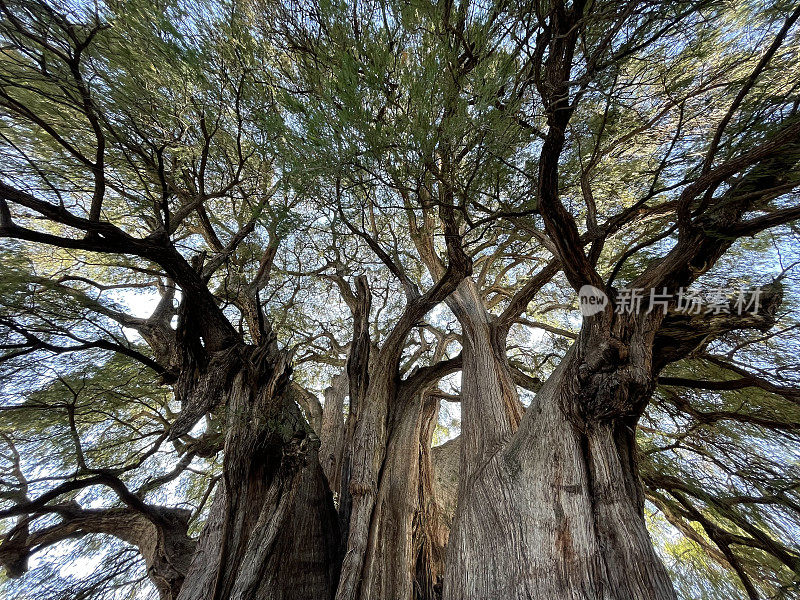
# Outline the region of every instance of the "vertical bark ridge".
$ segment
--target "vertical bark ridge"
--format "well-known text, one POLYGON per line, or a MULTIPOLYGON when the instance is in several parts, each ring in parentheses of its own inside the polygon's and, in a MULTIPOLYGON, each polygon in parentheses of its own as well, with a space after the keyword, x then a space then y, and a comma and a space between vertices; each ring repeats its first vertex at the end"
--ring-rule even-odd
POLYGON ((437 496, 437 477, 434 469, 432 441, 437 422, 440 403, 439 399, 431 396, 426 396, 423 403, 422 422, 419 441, 419 466, 418 507, 414 518, 413 553, 415 565, 414 600, 438 600, 441 596, 445 551, 449 530, 444 512, 441 508, 437 496))
POLYGON ((335 377, 329 387, 324 390, 324 402, 320 438, 321 444, 319 453, 321 465, 329 483, 332 492, 336 495, 340 494, 341 473, 345 435, 344 402, 349 390, 347 374, 345 370, 335 377))
MULTIPOLYGON (((369 373, 370 381, 366 401, 358 400, 359 406, 353 429, 353 440, 346 463, 349 478, 344 472, 342 479, 343 501, 340 505, 340 514, 344 513, 344 520, 347 524, 346 551, 343 559, 341 575, 336 596, 337 600, 354 600, 364 594, 369 597, 369 582, 365 580, 364 571, 369 554, 370 540, 374 538, 373 515, 378 495, 378 485, 387 450, 390 405, 396 397, 396 383, 394 377, 396 366, 378 358, 374 372, 369 373)), ((351 384, 351 399, 354 397, 351 384)))
POLYGON ((417 395, 406 400, 392 411, 386 454, 380 473, 376 503, 370 527, 370 548, 364 571, 363 591, 360 596, 362 600, 392 598, 411 600, 413 587, 413 522, 419 501, 418 493, 420 472, 419 459, 419 444, 422 421, 422 399, 417 395))
POLYGON ((447 302, 462 326, 462 432, 466 433, 462 447, 462 467, 461 480, 467 487, 477 467, 482 464, 506 442, 519 425, 524 411, 518 397, 516 387, 508 367, 505 352, 505 338, 501 339, 493 318, 486 310, 473 279, 466 278, 447 302))
POLYGON ((592 428, 587 435, 591 487, 597 536, 602 548, 608 585, 619 598, 628 597, 675 598, 671 583, 656 554, 644 523, 641 485, 638 490, 631 489, 636 474, 631 472, 631 463, 626 461, 632 451, 630 437, 615 435, 618 424, 602 423, 592 428), (650 596, 640 596, 644 592, 650 596))

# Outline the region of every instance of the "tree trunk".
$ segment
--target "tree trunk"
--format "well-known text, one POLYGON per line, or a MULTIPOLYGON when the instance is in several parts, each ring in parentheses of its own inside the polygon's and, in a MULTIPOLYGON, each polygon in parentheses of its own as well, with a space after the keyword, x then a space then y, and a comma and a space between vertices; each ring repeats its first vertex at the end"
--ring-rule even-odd
POLYGON ((365 276, 357 277, 353 304, 354 320, 354 337, 348 358, 347 370, 349 379, 350 407, 345 438, 346 454, 343 458, 339 509, 342 538, 343 563, 336 596, 337 600, 376 599, 411 600, 413 576, 412 524, 417 502, 421 401, 418 394, 399 394, 399 362, 402 346, 379 349, 372 345, 369 334, 370 291, 365 276))
POLYGON ((441 523, 444 530, 444 542, 446 543, 449 537, 449 533, 452 528, 457 505, 459 481, 460 477, 461 440, 460 436, 432 449, 431 456, 433 471, 433 483, 434 501, 441 519, 441 523))
MULTIPOLYGON (((354 588, 344 587, 348 580, 343 575, 338 594, 347 593, 361 600, 409 600, 420 597, 419 567, 426 570, 426 575, 434 577, 427 588, 431 590, 443 572, 444 560, 443 551, 446 532, 440 521, 433 494, 430 454, 430 438, 435 421, 437 401, 424 403, 419 393, 408 397, 394 396, 387 420, 385 451, 376 472, 376 481, 367 488, 356 482, 364 479, 351 479, 348 488, 351 494, 352 506, 347 551, 352 558, 354 548, 363 548, 363 565, 345 559, 345 568, 352 568, 354 588), (427 408, 423 416, 423 405, 427 408)), ((364 469, 354 468, 352 473, 358 473, 364 469)), ((422 597, 435 598, 434 594, 422 597)))
POLYGON ((160 509, 159 513, 163 516, 163 524, 156 524, 138 515, 131 519, 131 528, 123 526, 110 533, 138 546, 147 566, 148 574, 158 590, 161 600, 175 600, 184 582, 196 544, 187 534, 189 511, 177 509, 160 509), (139 526, 134 525, 135 520, 139 526))
MULTIPOLYGON (((348 524, 344 562, 337 597, 364 600, 412 600, 414 591, 416 557, 415 550, 415 517, 419 517, 420 500, 421 438, 429 447, 430 419, 428 423, 427 437, 423 436, 423 393, 403 394, 398 392, 393 374, 378 359, 369 370, 369 387, 365 399, 359 399, 349 418, 353 420, 353 442, 349 444, 342 484, 342 500, 339 511, 345 511, 343 521, 348 524)), ((351 399, 358 396, 351 393, 351 399)))
POLYGON ((419 395, 404 400, 392 411, 386 455, 380 474, 376 505, 373 513, 370 534, 370 545, 365 567, 361 598, 380 600, 387 598, 410 600, 412 596, 414 576, 413 535, 413 523, 419 500, 419 449, 422 414, 422 403, 419 395))
POLYGON ((331 491, 337 496, 340 494, 341 473, 345 434, 344 403, 349 391, 347 373, 345 371, 335 377, 329 387, 324 390, 324 401, 320 438, 321 444, 319 453, 321 465, 328 480, 331 491))
POLYGON ((470 277, 463 281, 448 301, 448 305, 457 317, 462 329, 462 358, 463 362, 461 387, 462 405, 462 430, 470 433, 466 436, 462 435, 461 452, 461 472, 460 485, 468 487, 473 475, 481 466, 516 430, 521 420, 524 409, 518 397, 505 352, 505 336, 503 331, 497 327, 493 317, 486 310, 476 285, 470 277))
MULTIPOLYGON (((423 406, 422 421, 419 444, 419 488, 418 509, 414 518, 413 543, 415 562, 414 600, 438 600, 441 596, 444 571, 445 548, 450 527, 446 513, 440 498, 442 489, 452 492, 452 508, 454 513, 457 482, 457 471, 447 474, 454 484, 450 487, 442 486, 441 476, 442 471, 438 469, 433 456, 442 446, 435 449, 431 448, 434 431, 437 423, 440 401, 432 396, 426 396, 423 406)), ((457 458, 457 452, 448 454, 457 458)))
POLYGON ((418 395, 405 398, 398 396, 393 372, 379 362, 370 372, 370 383, 365 402, 359 401, 357 412, 350 415, 357 420, 353 425, 353 436, 342 481, 342 500, 339 512, 345 511, 344 520, 347 524, 346 550, 337 595, 338 600, 393 598, 397 600, 410 600, 412 596, 413 566, 412 524, 418 501, 419 439, 421 424, 421 401, 418 395))
POLYGON ((273 341, 257 347, 242 345, 229 350, 226 360, 209 360, 207 370, 195 379, 203 390, 205 379, 221 382, 226 418, 223 476, 178 600, 300 600, 332 598, 337 576, 336 548, 338 540, 337 521, 331 495, 317 457, 319 441, 287 393, 289 366, 273 341))
MULTIPOLYGON (((636 470, 633 428, 637 419, 584 419, 578 406, 592 401, 581 396, 579 369, 583 365, 573 347, 541 390, 527 412, 517 433, 484 461, 469 470, 473 475, 469 483, 461 482, 457 512, 449 540, 444 593, 445 600, 475 600, 499 598, 609 600, 674 600, 676 596, 665 570, 656 555, 646 529, 643 514, 643 497, 636 470)), ((474 411, 473 398, 462 395, 462 412, 474 411)), ((461 440, 473 433, 464 426, 461 440)), ((462 462, 470 453, 462 451, 462 462)), ((465 414, 463 423, 472 422, 465 414)))
POLYGON ((458 238, 451 213, 442 205, 441 209, 450 265, 430 291, 420 295, 412 283, 407 286, 408 301, 405 310, 385 339, 381 348, 373 353, 369 335, 369 313, 371 298, 366 277, 356 277, 356 290, 350 302, 354 318, 354 337, 348 360, 351 407, 346 436, 347 456, 343 463, 341 487, 340 518, 346 542, 340 580, 336 596, 337 600, 376 599, 411 600, 413 587, 413 518, 418 500, 419 450, 423 389, 411 389, 425 384, 418 380, 413 386, 400 378, 400 363, 407 335, 426 313, 449 295, 456 285, 471 270, 471 263, 453 240, 458 238))

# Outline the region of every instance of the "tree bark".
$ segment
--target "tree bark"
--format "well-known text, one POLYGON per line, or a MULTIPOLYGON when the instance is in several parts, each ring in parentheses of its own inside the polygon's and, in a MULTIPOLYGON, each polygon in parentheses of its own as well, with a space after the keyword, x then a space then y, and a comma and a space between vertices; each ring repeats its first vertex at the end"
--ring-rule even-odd
POLYGON ((422 415, 422 400, 418 394, 404 401, 392 411, 386 456, 381 470, 375 507, 370 528, 370 547, 365 567, 362 598, 379 599, 389 598, 408 599, 412 597, 414 576, 413 535, 413 521, 418 509, 420 465, 419 449, 422 415))
MULTIPOLYGON (((448 479, 454 484, 450 487, 444 486, 444 495, 442 492, 441 469, 437 469, 444 461, 435 462, 434 455, 441 454, 441 447, 431 448, 432 441, 437 422, 440 403, 439 399, 433 396, 426 396, 423 404, 422 421, 419 444, 419 488, 418 508, 414 518, 413 543, 415 562, 414 600, 438 600, 441 596, 444 567, 445 551, 450 525, 446 511, 440 498, 451 491, 452 509, 454 513, 458 477, 457 465, 454 473, 448 473, 448 479)), ((455 456, 457 461, 457 453, 448 453, 455 456)))
POLYGON ((580 363, 571 350, 534 400, 517 434, 479 467, 470 485, 460 485, 457 514, 449 542, 444 594, 445 600, 493 598, 643 600, 676 598, 669 579, 652 546, 643 518, 643 497, 636 471, 633 421, 616 420, 585 422, 580 413, 574 385, 580 363))
POLYGON ((228 350, 225 360, 211 360, 208 364, 218 367, 204 373, 197 381, 201 387, 207 376, 222 384, 222 399, 227 419, 224 452, 223 477, 178 600, 299 600, 332 598, 337 576, 336 546, 338 539, 337 522, 331 495, 317 457, 319 441, 287 393, 289 365, 273 341, 259 346, 240 345, 228 350))
MULTIPOLYGON (((461 404, 462 408, 461 471, 456 515, 448 543, 444 599, 495 598, 674 599, 676 595, 648 537, 643 514, 644 499, 636 456, 635 427, 654 390, 659 372, 669 362, 679 360, 711 337, 739 328, 767 329, 773 325, 781 299, 780 285, 766 287, 759 315, 711 314, 688 316, 678 312, 623 315, 604 313, 585 321, 581 334, 537 395, 515 434, 496 437, 494 443, 464 443, 471 438, 484 439, 487 410, 498 416, 506 402, 495 378, 486 375, 496 337, 472 335, 478 328, 468 320, 472 315, 461 307, 459 317, 465 324, 461 404)), ((504 359, 495 351, 497 361, 504 359)))
MULTIPOLYGON (((463 250, 453 208, 452 189, 446 186, 444 196, 447 201, 439 206, 439 214, 447 250, 448 266, 432 287, 422 294, 372 238, 366 236, 367 243, 398 278, 406 291, 407 301, 405 308, 385 339, 372 367, 369 361, 369 335, 367 325, 369 314, 369 293, 366 278, 357 277, 358 298, 366 299, 354 313, 354 340, 348 363, 348 373, 350 378, 351 416, 357 415, 353 428, 351 454, 345 462, 346 476, 343 471, 341 513, 345 515, 346 547, 336 600, 369 599, 374 589, 388 590, 381 578, 385 574, 396 582, 407 575, 410 582, 412 568, 398 572, 397 567, 385 563, 376 569, 374 560, 392 561, 385 553, 369 554, 370 546, 380 535, 382 510, 374 511, 379 497, 378 483, 385 463, 393 414, 402 414, 407 408, 406 404, 422 390, 410 390, 407 383, 401 395, 400 361, 409 332, 429 311, 447 298, 464 278, 471 274, 472 262, 463 250)), ((397 538, 402 547, 394 549, 405 557, 411 555, 410 519, 403 518, 403 523, 408 522, 408 535, 405 525, 389 530, 387 535, 397 538)), ((410 598, 411 586, 403 584, 388 596, 400 600, 410 598)), ((393 433, 403 438, 398 447, 404 446, 407 433, 398 429, 393 433)), ((418 425, 413 442, 418 443, 418 425)), ((418 462, 418 454, 414 453, 413 460, 418 462)), ((391 544, 385 543, 381 546, 388 549, 391 544)))
POLYGON ((369 369, 369 385, 362 399, 354 392, 351 379, 351 405, 356 397, 355 412, 351 412, 352 436, 342 480, 341 522, 345 523, 347 534, 345 539, 346 549, 337 595, 338 600, 394 597, 401 600, 411 597, 411 523, 416 505, 408 502, 410 496, 416 500, 416 486, 420 416, 419 400, 399 401, 396 384, 396 365, 377 359, 374 369, 369 369), (391 496, 384 488, 393 488, 391 496))
POLYGON ((449 302, 463 329, 462 426, 457 510, 448 543, 444 600, 494 598, 667 599, 676 598, 668 577, 653 549, 643 518, 643 497, 636 464, 634 430, 641 410, 652 392, 653 368, 649 353, 658 323, 640 324, 618 323, 620 337, 628 336, 627 346, 608 344, 600 323, 588 326, 540 391, 524 418, 505 351, 505 328, 486 311, 473 281, 464 280, 449 302))
POLYGON ((505 351, 506 342, 504 330, 498 326, 495 318, 486 310, 475 282, 470 278, 465 278, 448 301, 448 305, 457 317, 462 329, 462 358, 463 362, 461 387, 462 403, 462 430, 469 431, 470 435, 462 437, 461 475, 460 484, 468 487, 474 474, 481 466, 518 428, 524 409, 519 399, 505 351), (463 398, 468 398, 465 406, 463 398))
POLYGON ((312 430, 318 437, 321 435, 323 418, 323 407, 316 395, 295 382, 291 382, 288 388, 288 393, 290 400, 296 403, 302 410, 304 415, 312 430))
POLYGON ((319 454, 322 467, 328 480, 331 491, 338 496, 340 492, 341 474, 345 435, 344 401, 349 392, 348 380, 346 371, 335 377, 329 387, 324 390, 324 402, 320 437, 321 443, 319 454))
MULTIPOLYGON (((358 278, 359 302, 354 314, 354 340, 348 361, 351 407, 348 419, 346 441, 347 454, 344 458, 341 483, 340 522, 345 533, 343 540, 344 557, 337 595, 337 600, 411 600, 414 591, 415 571, 414 519, 420 505, 421 438, 423 427, 423 394, 429 382, 426 378, 416 378, 413 383, 400 380, 399 363, 402 345, 388 340, 380 350, 370 344, 366 319, 369 309, 369 295, 365 279, 358 278)), ((433 415, 428 414, 425 444, 429 445, 433 415)))
MULTIPOLYGON (((433 475, 430 453, 430 440, 438 411, 438 402, 424 399, 424 392, 407 396, 402 394, 393 397, 386 421, 385 447, 374 483, 368 487, 357 484, 364 479, 351 479, 348 487, 352 500, 347 551, 351 553, 361 539, 365 539, 363 562, 352 596, 364 600, 435 598, 433 588, 438 585, 440 591, 444 562, 443 552, 446 534, 434 496, 433 475), (363 517, 372 502, 367 519, 363 517)), ((356 572, 358 563, 345 560, 345 564, 356 572)), ((352 472, 358 477, 363 469, 355 467, 352 472)), ((340 582, 339 593, 348 590, 340 582)))

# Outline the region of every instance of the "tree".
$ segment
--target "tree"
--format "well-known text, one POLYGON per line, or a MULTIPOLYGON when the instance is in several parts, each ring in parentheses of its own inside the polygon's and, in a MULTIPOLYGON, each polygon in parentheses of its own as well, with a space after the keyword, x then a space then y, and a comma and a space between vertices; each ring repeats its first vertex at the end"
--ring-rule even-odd
MULTIPOLYGON (((33 315, 22 311, 4 323, 12 337, 8 347, 18 355, 45 350, 57 354, 94 348, 116 351, 145 363, 171 386, 181 413, 164 422, 151 454, 167 441, 182 446, 181 473, 194 455, 224 454, 214 498, 193 558, 187 556, 187 542, 165 546, 162 559, 174 573, 160 574, 156 563, 147 565, 164 598, 253 597, 264 581, 280 586, 284 598, 324 597, 335 582, 336 519, 328 488, 317 458, 318 440, 287 392, 291 365, 257 299, 268 278, 281 231, 265 217, 291 209, 291 198, 278 202, 265 125, 273 116, 262 104, 267 84, 257 78, 258 55, 215 44, 210 36, 195 37, 151 24, 143 6, 108 7, 109 15, 88 15, 88 21, 74 22, 52 7, 26 3, 3 7, 8 48, 1 101, 12 121, 3 138, 15 154, 2 189, 2 236, 79 252, 79 261, 98 262, 97 256, 120 256, 110 269, 143 273, 163 289, 161 302, 148 319, 133 319, 96 300, 87 308, 135 330, 152 349, 151 359, 111 332, 86 342, 80 336, 92 326, 58 319, 41 337, 40 294, 33 293, 33 315), (199 420, 212 411, 216 415, 199 437, 188 436, 199 420), (52 224, 47 230, 31 228, 38 215, 52 224), (26 137, 25 129, 47 140, 41 147, 26 137), (91 202, 83 205, 86 181, 90 182, 91 202), (181 291, 178 309, 173 307, 176 286, 181 291), (145 45, 154 51, 144 55, 138 50, 145 45), (25 211, 13 215, 9 203, 25 211)), ((13 563, 18 574, 36 540, 26 539, 28 522, 41 512, 68 515, 58 528, 71 527, 70 510, 49 503, 68 492, 103 484, 116 492, 134 529, 144 516, 161 539, 168 527, 187 526, 144 502, 148 486, 132 490, 122 476, 142 463, 148 454, 120 467, 82 460, 81 434, 72 423, 78 465, 62 484, 31 500, 24 492, 2 515, 23 517, 8 534, 8 551, 18 542, 23 546, 13 563)), ((60 282, 50 274, 49 288, 90 301, 98 283, 69 271, 60 282), (65 282, 76 281, 82 289, 75 290, 65 282)), ((219 27, 235 36, 238 20, 212 15, 203 23, 186 13, 183 24, 200 28, 219 27)), ((136 539, 126 528, 100 524, 96 529, 130 541, 136 539)))
POLYGON ((795 301, 787 291, 795 275, 800 149, 797 7, 779 1, 763 7, 712 2, 347 3, 110 2, 93 8, 23 1, 0 3, 2 19, 0 227, 6 271, 0 289, 3 474, 1 563, 21 591, 39 582, 76 597, 155 589, 162 598, 555 598, 795 598, 800 567, 797 381, 795 301), (82 553, 104 561, 99 575, 82 582, 48 572, 82 553), (459 436, 435 447, 441 405, 460 406, 459 436), (601 310, 576 318, 587 285, 610 299, 601 310), (727 298, 725 288, 758 285, 758 297, 727 298), (708 290, 701 311, 685 310, 697 288, 708 290))

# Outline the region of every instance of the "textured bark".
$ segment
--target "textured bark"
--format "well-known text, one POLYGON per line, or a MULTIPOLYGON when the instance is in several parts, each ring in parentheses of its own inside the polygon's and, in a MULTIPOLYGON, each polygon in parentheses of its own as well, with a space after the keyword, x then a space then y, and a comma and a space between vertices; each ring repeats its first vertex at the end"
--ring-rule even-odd
POLYGON ((380 509, 375 515, 379 481, 390 441, 389 430, 389 414, 390 406, 396 407, 397 392, 395 382, 396 365, 379 360, 374 369, 369 369, 369 386, 363 393, 354 392, 351 375, 351 413, 348 426, 352 432, 352 442, 348 444, 348 454, 342 478, 342 499, 340 504, 341 521, 347 531, 345 540, 346 548, 336 599, 341 600, 360 598, 369 598, 374 584, 381 588, 383 583, 373 583, 371 573, 382 573, 386 571, 379 567, 375 570, 370 564, 384 558, 374 556, 373 546, 380 534, 380 509))
POLYGON ((319 454, 322 467, 327 478, 332 492, 338 495, 340 491, 342 460, 344 446, 345 432, 344 403, 349 391, 348 379, 346 371, 334 377, 330 387, 324 390, 324 402, 320 437, 321 443, 319 454))
MULTIPOLYGON (((637 481, 633 435, 627 423, 595 421, 588 427, 578 407, 574 384, 580 363, 572 350, 546 383, 528 411, 517 434, 477 469, 469 486, 460 485, 458 509, 449 541, 444 594, 445 600, 502 598, 549 599, 675 599, 675 594, 664 569, 654 552, 644 521, 642 493, 637 481)), ((462 397, 462 411, 470 410, 466 398, 462 397)))
MULTIPOLYGON (((770 328, 781 300, 780 286, 771 286, 764 291, 760 315, 727 314, 687 316, 671 311, 665 318, 656 313, 628 317, 603 314, 587 323, 570 351, 539 392, 515 434, 498 439, 493 446, 464 440, 486 438, 482 424, 489 404, 497 416, 505 402, 495 380, 485 375, 487 368, 466 368, 492 355, 488 341, 475 357, 481 336, 465 335, 462 395, 461 477, 456 515, 449 540, 444 595, 445 599, 509 597, 513 598, 670 599, 676 597, 662 564, 654 553, 645 525, 634 434, 636 424, 652 393, 659 372, 667 363, 678 360, 715 335, 740 328, 770 328)), ((476 330, 468 312, 460 311, 466 332, 476 330)))
POLYGON ((398 397, 397 381, 400 349, 378 349, 372 345, 369 334, 370 291, 365 277, 357 277, 353 299, 354 337, 347 363, 350 398, 350 408, 345 437, 346 454, 342 461, 339 514, 342 533, 343 562, 336 596, 337 600, 349 600, 375 598, 396 598, 400 600, 411 597, 412 564, 411 555, 411 525, 416 504, 409 501, 410 496, 416 501, 417 442, 419 438, 420 402, 412 397, 401 401, 398 397))
POLYGON ((608 341, 602 321, 588 327, 540 391, 524 418, 505 352, 505 328, 487 313, 472 280, 465 280, 449 302, 463 329, 462 428, 457 508, 448 544, 444 594, 445 600, 490 598, 671 599, 675 597, 669 580, 652 547, 643 517, 643 499, 635 461, 634 427, 652 389, 653 369, 650 352, 658 325, 655 317, 643 323, 618 322, 616 339, 629 339, 626 347, 608 341))
MULTIPOLYGON (((138 534, 126 540, 138 546, 147 566, 148 574, 158 590, 162 600, 173 600, 177 597, 189 568, 191 559, 196 549, 196 542, 187 535, 189 511, 178 509, 160 509, 164 517, 163 523, 156 524, 140 521, 140 527, 136 530, 138 534)), ((124 539, 125 534, 115 533, 124 539)))
MULTIPOLYGON (((431 395, 424 400, 419 443, 419 485, 418 508, 414 518, 413 543, 415 562, 414 600, 435 600, 441 597, 441 592, 444 569, 445 548, 450 527, 438 495, 440 485, 439 472, 436 467, 434 455, 440 447, 432 450, 431 445, 438 418, 440 401, 431 395)), ((457 469, 452 478, 452 509, 455 509, 457 469)))
POLYGON ((317 457, 319 441, 287 393, 289 366, 273 342, 257 347, 243 345, 229 350, 225 361, 209 361, 210 365, 225 364, 228 371, 205 372, 221 385, 227 421, 225 438, 223 476, 180 595, 179 600, 264 599, 295 600, 332 597, 336 579, 336 547, 338 536, 332 498, 317 457))
POLYGON ((462 328, 462 357, 463 363, 461 389, 462 398, 468 398, 466 411, 462 404, 462 429, 471 433, 463 437, 461 447, 461 485, 469 487, 472 477, 481 466, 516 430, 522 418, 523 410, 505 352, 505 333, 486 310, 476 285, 472 279, 466 278, 448 301, 448 306, 453 310, 462 328))
MULTIPOLYGON (((407 402, 417 394, 407 388, 400 394, 400 361, 408 334, 428 312, 451 295, 461 281, 472 273, 472 262, 461 247, 459 230, 456 222, 452 187, 445 183, 442 190, 443 202, 438 206, 440 221, 447 251, 448 267, 424 295, 369 235, 363 237, 375 253, 398 278, 405 290, 407 301, 405 308, 385 339, 372 367, 369 358, 369 335, 366 325, 369 315, 369 300, 362 302, 360 309, 354 311, 354 341, 348 363, 350 385, 352 432, 350 454, 343 470, 341 513, 345 515, 347 536, 346 550, 336 600, 354 600, 358 598, 369 598, 373 588, 387 589, 380 579, 374 579, 373 574, 397 573, 390 566, 374 568, 374 560, 388 561, 389 557, 381 555, 366 561, 370 545, 380 533, 381 510, 377 512, 378 518, 373 522, 378 492, 377 487, 386 456, 393 410, 404 412, 407 402)), ((449 154, 445 149, 442 153, 442 181, 450 181, 449 154)), ((369 294, 366 279, 357 277, 358 298, 368 298, 369 294)), ((394 529, 402 538, 402 544, 411 543, 410 533, 406 538, 404 526, 394 529)), ((387 597, 401 599, 410 597, 403 587, 387 597)), ((411 552, 402 551, 402 556, 409 556, 411 552)), ((413 569, 407 568, 409 580, 413 569)), ((418 460, 416 452, 412 460, 418 460)))
MULTIPOLYGON (((336 599, 381 600, 385 598, 409 600, 413 597, 417 558, 414 542, 414 520, 420 505, 420 470, 424 388, 431 383, 426 377, 417 377, 413 383, 399 381, 399 361, 402 345, 388 341, 382 349, 371 346, 364 317, 368 312, 368 293, 364 280, 358 279, 360 305, 354 312, 356 328, 348 362, 351 408, 348 420, 346 442, 347 454, 344 458, 341 483, 340 520, 346 533, 343 542, 344 559, 336 599)), ((429 448, 435 410, 428 404, 425 445, 429 448)))
MULTIPOLYGON (((363 565, 354 591, 356 598, 378 600, 386 598, 409 600, 414 597, 434 598, 433 587, 440 583, 444 562, 443 550, 446 539, 446 529, 442 524, 434 497, 432 469, 430 455, 430 441, 439 402, 428 400, 423 403, 420 393, 409 396, 394 396, 387 419, 385 447, 374 484, 368 487, 358 486, 352 478, 349 487, 352 499, 348 552, 352 552, 362 535, 366 534, 363 565), (360 521, 370 503, 371 511, 365 521, 360 521)), ((359 474, 362 470, 354 467, 353 474, 359 474)), ((344 590, 340 582, 340 593, 344 590)))
POLYGON ((433 481, 434 500, 441 519, 442 526, 446 529, 444 540, 446 544, 454 520, 457 504, 458 490, 460 474, 461 438, 457 437, 443 444, 432 449, 431 455, 434 483, 433 481))
POLYGON ((422 413, 421 398, 417 395, 396 406, 392 411, 386 455, 380 474, 377 497, 370 528, 370 547, 365 567, 361 598, 382 599, 387 598, 408 599, 412 597, 414 574, 413 535, 413 521, 419 502, 419 449, 422 413))
POLYGON ((340 486, 339 519, 341 534, 341 552, 344 557, 336 595, 336 599, 356 598, 368 542, 369 524, 374 497, 375 478, 371 474, 371 468, 377 474, 380 459, 373 454, 383 451, 384 436, 378 439, 377 435, 384 432, 387 397, 367 399, 372 381, 371 376, 375 362, 369 331, 369 316, 371 305, 371 293, 365 275, 355 278, 356 290, 351 295, 351 308, 353 315, 353 340, 347 363, 350 400, 350 410, 347 421, 345 435, 346 456, 343 455, 340 486))
MULTIPOLYGON (((667 574, 656 556, 644 524, 642 495, 636 470, 633 431, 637 418, 586 420, 580 404, 600 406, 609 398, 584 399, 589 389, 608 395, 603 385, 614 387, 613 377, 607 373, 603 382, 574 385, 580 370, 587 371, 583 359, 565 360, 539 393, 521 431, 517 431, 523 413, 505 353, 506 325, 498 323, 486 310, 473 281, 466 278, 447 302, 462 326, 462 435, 459 444, 458 508, 448 542, 444 595, 447 600, 492 598, 671 599, 675 597, 667 574)), ((451 482, 453 469, 442 468, 440 502, 447 503, 446 486, 451 482)), ((457 461, 437 461, 443 468, 457 461)), ((427 261, 431 270, 436 271, 436 261, 427 261)))
POLYGON ((288 388, 288 393, 290 400, 296 403, 302 410, 312 430, 318 437, 321 435, 323 419, 323 407, 316 395, 295 382, 291 382, 288 388))
MULTIPOLYGON (((310 461, 313 453, 307 453, 308 464, 293 475, 279 474, 280 479, 262 492, 263 503, 245 506, 233 503, 227 490, 221 488, 216 494, 209 517, 179 599, 240 598, 294 600, 332 597, 336 579, 336 554, 335 515, 321 468, 310 461), (238 556, 228 555, 235 550, 238 556)), ((286 470, 295 470, 298 465, 291 465, 286 470)))

